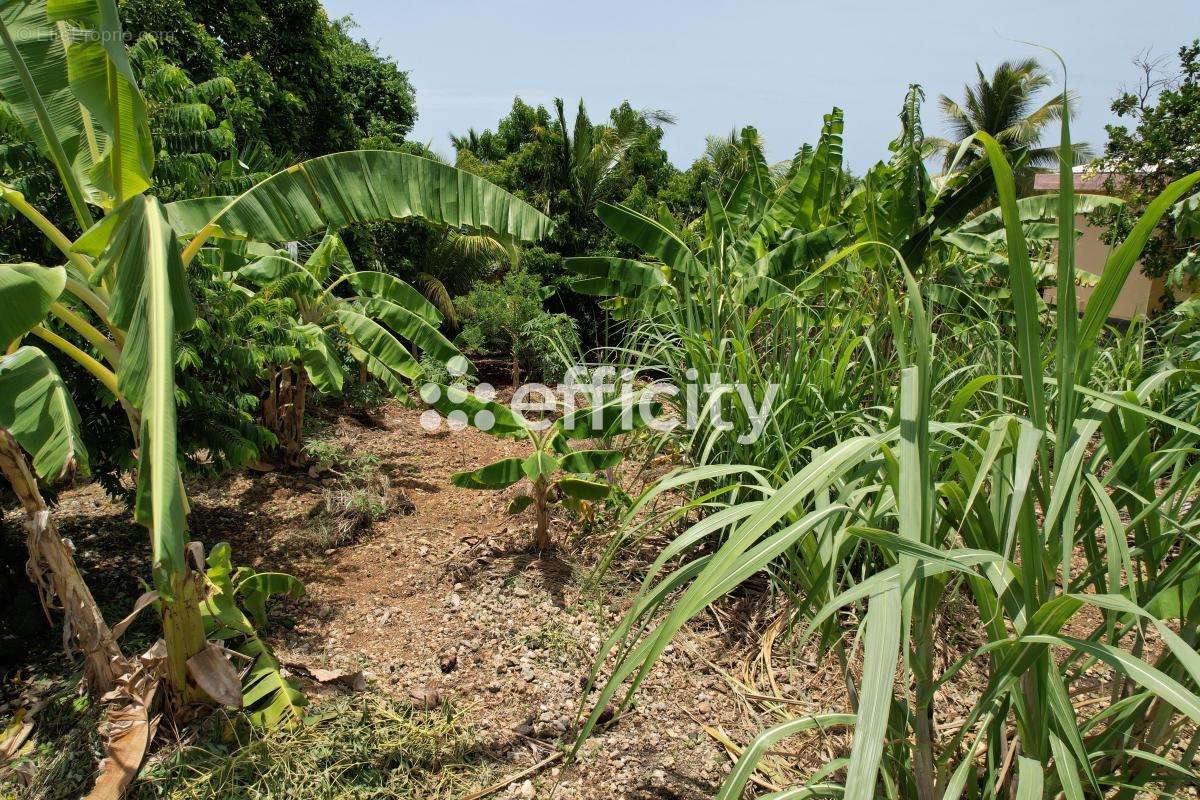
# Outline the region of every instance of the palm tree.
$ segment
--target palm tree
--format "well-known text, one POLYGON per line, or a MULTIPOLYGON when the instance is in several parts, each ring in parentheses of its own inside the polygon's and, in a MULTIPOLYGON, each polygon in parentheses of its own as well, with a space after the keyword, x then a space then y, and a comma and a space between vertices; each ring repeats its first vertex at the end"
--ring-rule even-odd
POLYGON ((625 105, 613 115, 613 125, 592 124, 582 100, 580 100, 573 127, 568 129, 563 100, 556 97, 555 106, 561 135, 559 143, 558 162, 559 179, 568 187, 575 197, 579 211, 585 219, 590 219, 597 203, 610 183, 626 151, 633 145, 644 125, 657 126, 674 124, 674 117, 667 112, 659 110, 634 110, 625 105))
MULTIPOLYGON (((1040 105, 1036 104, 1038 92, 1052 84, 1052 79, 1035 58, 1019 61, 1006 61, 997 66, 989 79, 977 63, 977 83, 964 85, 964 97, 961 103, 943 94, 939 99, 939 105, 950 130, 949 138, 936 140, 944 156, 944 167, 947 171, 953 166, 960 143, 977 132, 987 132, 1016 158, 1023 154, 1025 171, 1054 166, 1057 162, 1057 148, 1041 145, 1042 132, 1048 124, 1061 118, 1064 111, 1063 96, 1057 93, 1040 105)), ((1074 144, 1075 163, 1082 163, 1092 156, 1088 144, 1074 144)), ((958 163, 959 168, 982 157, 981 147, 967 151, 958 163)), ((1073 116, 1076 98, 1073 93, 1067 92, 1066 110, 1073 116)))

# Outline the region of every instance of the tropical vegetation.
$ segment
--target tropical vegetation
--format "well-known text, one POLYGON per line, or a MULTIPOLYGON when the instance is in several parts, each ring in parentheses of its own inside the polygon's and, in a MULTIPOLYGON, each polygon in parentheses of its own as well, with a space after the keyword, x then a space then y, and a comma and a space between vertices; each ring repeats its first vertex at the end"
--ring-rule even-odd
MULTIPOLYGON (((0 466, 25 527, 29 576, 108 721, 95 797, 118 798, 133 782, 157 731, 223 727, 205 761, 217 778, 226 741, 243 739, 257 766, 238 778, 259 787, 276 766, 354 750, 353 714, 335 712, 338 742, 259 763, 279 741, 313 741, 324 723, 271 643, 269 611, 306 590, 288 562, 238 566, 230 543, 191 540, 189 488, 198 477, 249 468, 352 484, 379 466, 373 455, 356 456, 354 475, 338 473, 330 445, 312 439, 311 409, 374 394, 455 430, 470 426, 512 446, 500 459, 463 457, 450 485, 503 495, 516 525, 530 509, 537 564, 575 545, 551 526, 572 520, 603 541, 587 584, 602 591, 632 577, 638 588, 594 649, 577 716, 545 763, 575 757, 606 724, 619 724, 688 623, 735 598, 770 609, 774 621, 754 636, 818 648, 844 681, 847 703, 796 716, 793 698, 769 695, 771 723, 742 746, 716 797, 1061 798, 1175 796, 1196 785, 1200 718, 1200 548, 1195 540, 1200 484, 1200 302, 1190 296, 1200 249, 1195 105, 1200 47, 1182 47, 1180 79, 1162 82, 1148 63, 1142 90, 1121 95, 1112 108, 1135 128, 1113 126, 1097 170, 1107 175, 1107 194, 1076 192, 1076 170, 1091 154, 1070 135, 1076 96, 1032 57, 978 73, 961 101, 939 96, 946 137, 926 135, 923 86, 907 87, 886 158, 853 175, 843 154, 844 112, 831 108, 816 140, 773 165, 754 126, 712 138, 688 170, 674 168, 661 144, 672 115, 623 103, 595 123, 581 100, 571 121, 561 98, 549 109, 517 100, 495 128, 452 136, 453 164, 407 138, 417 111, 408 75, 311 0, 260 4, 130 0, 21 0, 0 4, 0 352, 0 466), (93 475, 147 532, 145 590, 119 622, 108 621, 60 528, 55 493, 73 477, 93 475), (612 369, 617 384, 582 408, 545 386, 534 413, 516 414, 484 379, 492 368, 520 393, 523 378, 554 382, 571 367, 612 369), (1122 287, 1141 268, 1171 279, 1164 314, 1117 330, 1108 325, 1122 287), (784 740, 814 742, 833 731, 848 743, 783 787, 761 780, 784 740), (1077 264, 1078 219, 1103 223, 1113 246, 1098 275, 1077 264), (121 636, 147 608, 156 615, 150 646, 134 656, 121 636), (1057 173, 1057 193, 1031 193, 1036 170, 1057 173), (631 404, 689 426, 655 426, 628 412, 631 404), (698 408, 691 392, 649 395, 660 385, 709 389, 698 408), (949 617, 975 637, 948 649, 949 617)), ((355 713, 390 720, 370 740, 424 735, 388 703, 355 713)), ((152 779, 180 781, 178 763, 162 760, 152 779)), ((370 521, 384 513, 376 494, 362 493, 370 521)), ((371 763, 372 792, 387 782, 385 765, 371 763)))

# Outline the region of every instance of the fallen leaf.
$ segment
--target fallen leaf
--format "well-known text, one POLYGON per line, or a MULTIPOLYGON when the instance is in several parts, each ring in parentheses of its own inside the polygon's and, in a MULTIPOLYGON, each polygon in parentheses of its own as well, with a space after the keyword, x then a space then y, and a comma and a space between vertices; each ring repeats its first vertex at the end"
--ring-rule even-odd
POLYGON ((213 700, 224 707, 241 708, 242 704, 241 680, 220 646, 209 643, 205 649, 190 658, 187 662, 187 671, 192 680, 213 700))
POLYGON ((103 728, 105 736, 105 757, 99 765, 99 773, 94 787, 85 800, 119 800, 139 770, 157 725, 157 717, 153 721, 148 717, 158 686, 157 680, 147 681, 132 681, 145 687, 140 695, 130 694, 127 705, 109 708, 103 728))

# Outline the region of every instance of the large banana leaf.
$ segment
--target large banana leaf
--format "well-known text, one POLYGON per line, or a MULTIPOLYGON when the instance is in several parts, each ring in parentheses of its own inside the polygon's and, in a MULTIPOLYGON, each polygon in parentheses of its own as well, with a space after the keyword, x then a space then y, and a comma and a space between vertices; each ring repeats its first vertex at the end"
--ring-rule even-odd
POLYGON ((704 271, 694 254, 676 234, 658 222, 626 207, 601 202, 597 208, 597 214, 610 230, 659 259, 678 273, 693 276, 701 275, 704 271))
POLYGON ((383 299, 400 306, 422 318, 431 325, 440 325, 443 319, 442 313, 416 289, 404 281, 392 275, 377 271, 358 271, 348 275, 347 280, 361 295, 383 299))
POLYGON ((523 461, 519 458, 505 458, 475 470, 456 473, 451 476, 452 484, 461 488, 497 490, 506 488, 516 483, 526 476, 522 468, 523 461))
POLYGON ((0 93, 28 135, 56 165, 78 215, 86 225, 86 201, 95 197, 88 173, 93 161, 85 115, 69 83, 65 40, 59 25, 47 18, 46 0, 9 0, 0 5, 0 24, 3 28, 4 47, 0 49, 0 93))
POLYGON ((318 296, 323 290, 321 283, 302 265, 284 256, 270 254, 240 268, 237 273, 240 278, 244 278, 258 285, 265 285, 278 282, 277 293, 282 295, 312 298, 318 296))
POLYGON ((72 27, 66 54, 68 76, 74 95, 108 137, 101 149, 100 157, 91 170, 92 182, 119 202, 149 188, 153 166, 153 148, 146 107, 125 51, 125 41, 115 0, 47 0, 47 19, 72 27))
POLYGON ((380 298, 361 298, 355 301, 355 305, 366 315, 380 321, 396 334, 411 342, 424 352, 446 364, 452 359, 463 357, 460 351, 433 326, 420 316, 399 304, 380 298))
POLYGON ((419 363, 405 347, 386 329, 378 323, 348 306, 340 306, 334 310, 334 316, 345 333, 355 345, 377 362, 388 370, 411 381, 419 379, 423 373, 419 363))
POLYGON ((87 469, 87 457, 79 431, 79 416, 65 384, 51 360, 38 348, 26 346, 0 359, 0 428, 8 430, 22 447, 31 454, 34 470, 45 480, 56 480, 77 465, 87 469))
POLYGON ((5 348, 11 342, 15 341, 44 319, 54 301, 60 296, 65 286, 66 274, 64 267, 48 268, 28 263, 0 265, 0 348, 5 348))
POLYGON ((486 230, 504 240, 535 241, 545 236, 553 226, 549 218, 525 202, 476 175, 431 160, 399 152, 366 150, 333 154, 302 162, 269 178, 229 202, 208 221, 225 237, 274 242, 297 240, 322 230, 338 230, 354 222, 396 220, 417 217, 450 227, 486 230))
POLYGON ((211 196, 209 197, 188 198, 166 204, 167 213, 173 227, 180 237, 190 238, 202 229, 227 206, 234 200, 235 196, 211 196))
POLYGON ((335 346, 323 329, 315 323, 307 323, 297 327, 298 348, 301 355, 301 360, 312 383, 323 393, 336 393, 341 391, 344 383, 344 375, 335 346))
POLYGON ((594 256, 565 259, 564 267, 584 277, 572 282, 572 289, 580 293, 603 296, 637 297, 643 292, 655 287, 663 287, 668 285, 662 269, 636 260, 615 257, 594 256))
MULTIPOLYGON (((1018 218, 1023 223, 1054 220, 1058 220, 1060 196, 1056 193, 1025 197, 1016 201, 1015 210, 1018 218)), ((1004 221, 1001 207, 996 207, 980 214, 959 226, 956 232, 965 233, 985 234, 1004 229, 1004 221)), ((1074 214, 1087 214, 1100 208, 1123 204, 1122 199, 1111 196, 1088 194, 1073 194, 1071 200, 1074 214)))
POLYGON ((100 257, 98 274, 112 276, 113 291, 110 320, 128 333, 118 370, 118 388, 128 401, 141 412, 140 455, 135 511, 137 520, 151 531, 155 580, 163 596, 171 596, 170 576, 183 574, 186 537, 185 500, 177 464, 175 386, 174 376, 176 332, 190 328, 195 318, 186 283, 177 240, 167 220, 165 209, 156 199, 137 194, 114 213, 120 215, 110 242, 100 257))

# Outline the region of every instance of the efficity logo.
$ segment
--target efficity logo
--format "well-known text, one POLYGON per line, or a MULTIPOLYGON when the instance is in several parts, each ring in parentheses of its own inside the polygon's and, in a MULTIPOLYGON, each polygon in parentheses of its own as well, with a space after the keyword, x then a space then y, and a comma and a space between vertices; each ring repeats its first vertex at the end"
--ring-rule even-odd
POLYGON ((618 370, 611 366, 572 366, 557 386, 534 382, 518 385, 507 403, 499 404, 496 387, 486 382, 469 385, 469 366, 465 358, 457 357, 446 364, 448 383, 427 382, 421 386, 420 397, 430 407, 420 415, 420 425, 428 432, 438 432, 444 426, 453 433, 471 427, 488 432, 497 425, 496 406, 500 405, 528 429, 547 430, 559 414, 571 429, 586 427, 598 434, 624 433, 641 426, 667 433, 682 427, 689 431, 705 429, 736 433, 737 444, 752 444, 761 436, 780 388, 776 383, 764 384, 759 397, 744 383, 724 383, 714 374, 701 383, 696 369, 687 370, 683 386, 666 381, 639 382, 633 370, 618 370), (725 418, 726 411, 741 424, 725 418))

